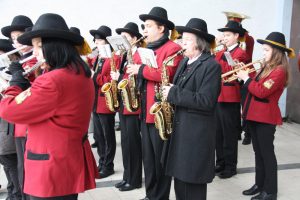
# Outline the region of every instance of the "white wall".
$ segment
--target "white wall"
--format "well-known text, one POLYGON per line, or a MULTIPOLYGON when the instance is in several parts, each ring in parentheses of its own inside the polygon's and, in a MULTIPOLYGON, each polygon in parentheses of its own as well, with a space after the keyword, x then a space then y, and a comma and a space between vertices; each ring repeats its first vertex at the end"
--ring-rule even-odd
MULTIPOLYGON (((21 14, 27 15, 35 22, 40 15, 47 12, 52 12, 57 13, 63 16, 69 26, 75 26, 81 29, 82 34, 92 45, 92 38, 88 31, 91 29, 96 29, 101 25, 108 25, 113 29, 123 27, 127 22, 132 21, 140 24, 143 22, 137 17, 141 14, 147 14, 153 6, 162 6, 168 10, 169 19, 177 25, 185 25, 190 18, 195 17, 204 19, 207 23, 209 32, 216 35, 220 34, 217 29, 223 27, 226 23, 226 17, 220 12, 225 11, 231 11, 240 12, 252 17, 251 19, 243 21, 243 25, 255 39, 260 38, 264 39, 270 32, 275 31, 284 32, 287 37, 287 44, 289 44, 289 40, 291 21, 291 13, 293 0, 208 0, 166 0, 162 1, 154 0, 111 0, 109 1, 97 0, 6 0, 0 0, 0 28, 10 24, 14 16, 21 14)), ((257 42, 255 45, 253 60, 261 58, 261 51, 260 46, 257 42)), ((285 103, 286 95, 284 95, 280 101, 280 106, 285 116, 285 103)))

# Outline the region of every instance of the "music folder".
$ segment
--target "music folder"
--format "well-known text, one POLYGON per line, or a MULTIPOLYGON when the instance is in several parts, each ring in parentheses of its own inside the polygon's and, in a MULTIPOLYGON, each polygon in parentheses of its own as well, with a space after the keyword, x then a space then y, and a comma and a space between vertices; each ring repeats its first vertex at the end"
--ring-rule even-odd
POLYGON ((112 36, 106 37, 107 40, 110 44, 111 45, 115 52, 120 51, 126 51, 131 48, 131 46, 129 42, 125 36, 121 35, 115 35, 117 36, 112 36))
POLYGON ((158 66, 156 61, 156 57, 153 50, 145 48, 138 48, 138 52, 140 56, 142 63, 146 65, 154 68, 158 68, 158 66))

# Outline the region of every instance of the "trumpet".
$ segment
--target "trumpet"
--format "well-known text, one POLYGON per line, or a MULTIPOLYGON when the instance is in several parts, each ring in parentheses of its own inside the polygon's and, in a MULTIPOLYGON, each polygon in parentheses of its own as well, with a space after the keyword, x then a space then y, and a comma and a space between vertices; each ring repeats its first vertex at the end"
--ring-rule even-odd
POLYGON ((249 69, 249 73, 251 73, 258 70, 262 68, 264 63, 264 59, 261 59, 247 64, 246 65, 239 63, 235 66, 238 66, 236 67, 232 70, 222 74, 221 77, 222 81, 226 83, 226 82, 230 82, 235 80, 238 78, 234 75, 239 71, 242 70, 244 70, 255 64, 259 64, 259 67, 257 68, 254 67, 249 69))

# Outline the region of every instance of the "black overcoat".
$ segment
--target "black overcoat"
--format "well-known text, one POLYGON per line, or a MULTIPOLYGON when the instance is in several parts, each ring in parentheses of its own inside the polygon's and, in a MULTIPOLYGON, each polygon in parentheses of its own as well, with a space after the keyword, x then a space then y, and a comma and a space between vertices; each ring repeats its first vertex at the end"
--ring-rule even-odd
POLYGON ((211 182, 214 177, 215 149, 216 119, 215 112, 217 100, 220 92, 221 80, 221 70, 220 66, 214 59, 212 55, 203 53, 196 61, 191 64, 192 68, 185 74, 185 79, 182 74, 187 65, 188 57, 182 60, 175 75, 173 83, 175 84, 170 90, 167 100, 175 105, 174 130, 169 141, 168 152, 166 159, 166 174, 185 182, 199 184, 211 182))

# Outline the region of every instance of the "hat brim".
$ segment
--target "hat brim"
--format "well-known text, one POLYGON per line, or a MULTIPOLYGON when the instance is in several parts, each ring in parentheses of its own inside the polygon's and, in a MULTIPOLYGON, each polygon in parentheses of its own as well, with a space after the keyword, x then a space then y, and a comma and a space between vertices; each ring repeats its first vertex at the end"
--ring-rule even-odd
POLYGON ((101 36, 101 39, 106 39, 105 33, 101 31, 97 30, 90 30, 90 33, 94 38, 96 33, 97 35, 101 36))
POLYGON ((121 34, 122 32, 126 32, 131 34, 137 37, 137 38, 141 38, 143 36, 138 32, 136 32, 130 29, 124 28, 117 28, 116 31, 117 34, 121 34))
POLYGON ((181 33, 186 32, 192 33, 204 38, 207 42, 211 43, 215 41, 215 36, 208 33, 206 33, 200 30, 191 28, 184 26, 176 26, 176 29, 179 33, 183 34, 181 33))
POLYGON ((81 36, 75 33, 69 31, 55 30, 34 30, 32 31, 26 32, 20 36, 17 39, 19 43, 32 46, 32 39, 35 38, 39 37, 44 38, 54 38, 63 39, 68 41, 75 45, 82 45, 84 41, 84 38, 81 36))
POLYGON ((165 25, 171 30, 175 27, 174 23, 168 20, 152 15, 146 14, 141 14, 143 15, 139 15, 139 18, 143 21, 145 21, 149 19, 160 22, 165 25))
POLYGON ((288 48, 285 48, 281 46, 279 46, 275 44, 265 40, 261 39, 257 39, 257 42, 261 44, 267 44, 271 46, 279 49, 283 51, 285 51, 289 53, 290 52, 292 52, 292 50, 288 48))
POLYGON ((25 32, 25 29, 31 26, 19 25, 17 26, 15 25, 11 26, 7 26, 2 28, 1 31, 3 35, 9 38, 12 36, 10 36, 11 32, 16 31, 20 31, 25 32))
POLYGON ((237 33, 240 35, 243 35, 243 30, 236 29, 232 28, 230 28, 224 27, 226 28, 221 28, 217 30, 221 32, 227 32, 225 31, 237 33))
POLYGON ((2 50, 4 52, 8 52, 13 50, 15 49, 11 46, 5 45, 1 45, 0 43, 0 50, 2 50))

